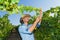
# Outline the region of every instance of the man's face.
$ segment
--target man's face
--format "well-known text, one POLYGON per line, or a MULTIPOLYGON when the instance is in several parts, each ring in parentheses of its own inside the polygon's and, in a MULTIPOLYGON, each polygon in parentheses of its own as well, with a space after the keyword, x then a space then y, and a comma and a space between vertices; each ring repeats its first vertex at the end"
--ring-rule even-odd
POLYGON ((26 17, 22 20, 25 22, 28 22, 30 19, 30 17, 26 17))

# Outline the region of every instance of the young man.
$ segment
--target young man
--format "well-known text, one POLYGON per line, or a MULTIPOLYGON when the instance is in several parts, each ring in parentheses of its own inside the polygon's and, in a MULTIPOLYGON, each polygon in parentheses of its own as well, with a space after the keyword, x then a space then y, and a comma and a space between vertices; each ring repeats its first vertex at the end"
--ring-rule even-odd
POLYGON ((21 25, 18 29, 21 36, 22 40, 34 40, 34 36, 33 32, 36 26, 40 26, 40 24, 37 24, 40 22, 41 24, 42 14, 42 10, 40 10, 40 15, 38 16, 33 24, 28 24, 28 23, 30 19, 30 15, 29 14, 25 14, 20 20, 21 25))

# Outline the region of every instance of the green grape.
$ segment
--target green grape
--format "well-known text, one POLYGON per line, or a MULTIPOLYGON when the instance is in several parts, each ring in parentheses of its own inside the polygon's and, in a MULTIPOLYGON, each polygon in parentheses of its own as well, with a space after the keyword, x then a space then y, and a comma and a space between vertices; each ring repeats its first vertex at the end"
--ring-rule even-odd
POLYGON ((15 10, 17 14, 19 12, 17 8, 15 10))
POLYGON ((11 3, 14 4, 19 2, 19 0, 11 0, 11 3))
POLYGON ((3 6, 0 6, 0 10, 4 8, 3 6))
POLYGON ((20 10, 20 14, 23 15, 23 10, 20 10))
POLYGON ((4 5, 5 4, 7 7, 9 4, 9 2, 5 1, 4 5))
POLYGON ((3 24, 1 24, 1 27, 3 27, 3 24))
POLYGON ((0 38, 3 38, 1 37, 6 38, 4 37, 8 36, 8 32, 12 30, 13 26, 9 21, 8 19, 8 15, 4 15, 1 19, 0 17, 0 38))
POLYGON ((0 0, 0 4, 1 2, 3 5, 4 0, 0 0))
POLYGON ((2 9, 5 11, 6 11, 6 8, 2 9))
POLYGON ((1 3, 2 0, 0 0, 1 3))
POLYGON ((34 11, 39 11, 41 9, 37 8, 33 8, 34 11))
POLYGON ((36 10, 38 8, 33 8, 33 10, 36 10))
POLYGON ((28 6, 24 8, 26 9, 24 10, 29 11, 29 7, 28 6))

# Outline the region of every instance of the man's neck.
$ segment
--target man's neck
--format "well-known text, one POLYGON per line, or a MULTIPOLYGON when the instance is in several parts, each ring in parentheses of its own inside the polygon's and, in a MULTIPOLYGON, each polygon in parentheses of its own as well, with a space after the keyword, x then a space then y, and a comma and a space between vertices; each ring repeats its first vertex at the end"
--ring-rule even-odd
POLYGON ((26 22, 23 24, 28 25, 28 23, 26 22))

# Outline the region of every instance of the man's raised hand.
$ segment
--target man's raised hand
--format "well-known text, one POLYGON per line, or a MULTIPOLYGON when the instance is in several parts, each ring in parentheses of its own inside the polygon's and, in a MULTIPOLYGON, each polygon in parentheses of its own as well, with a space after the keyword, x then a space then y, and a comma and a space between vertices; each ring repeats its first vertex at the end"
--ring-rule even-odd
POLYGON ((41 20, 42 16, 42 8, 40 8, 40 16, 39 14, 41 20))

